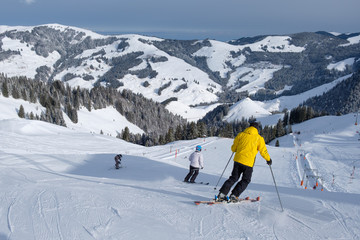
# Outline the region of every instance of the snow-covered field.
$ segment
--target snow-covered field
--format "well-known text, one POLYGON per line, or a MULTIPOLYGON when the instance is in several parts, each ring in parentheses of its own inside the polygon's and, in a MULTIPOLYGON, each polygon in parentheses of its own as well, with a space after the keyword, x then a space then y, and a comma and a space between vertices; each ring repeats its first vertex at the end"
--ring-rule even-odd
POLYGON ((359 125, 355 125, 355 116, 351 114, 342 117, 329 116, 311 120, 293 127, 294 134, 280 138, 280 148, 271 143, 267 148, 273 160, 273 170, 284 210, 282 213, 269 167, 259 155, 254 168, 253 180, 242 196, 261 197, 260 202, 231 205, 195 205, 193 201, 211 199, 229 175, 232 163, 227 168, 218 186, 216 184, 231 155, 232 139, 210 138, 175 142, 164 146, 146 147, 131 144, 109 136, 78 131, 38 121, 11 119, 0 119, 0 240, 51 239, 207 239, 360 239, 360 156, 359 125), (211 182, 209 185, 189 184, 181 182, 188 171, 188 158, 197 144, 202 144, 206 167, 200 172, 197 181, 211 182), (122 168, 116 171, 113 167, 116 153, 123 153, 122 168), (300 186, 305 172, 308 177, 300 186))

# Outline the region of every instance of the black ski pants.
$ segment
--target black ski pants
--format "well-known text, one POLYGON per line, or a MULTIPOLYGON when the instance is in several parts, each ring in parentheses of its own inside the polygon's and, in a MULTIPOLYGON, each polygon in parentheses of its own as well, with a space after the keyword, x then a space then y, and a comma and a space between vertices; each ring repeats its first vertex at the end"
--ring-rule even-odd
POLYGON ((190 169, 188 174, 187 175, 184 180, 186 182, 188 182, 189 180, 190 179, 190 182, 195 182, 195 180, 199 173, 199 168, 194 167, 190 165, 190 169), (191 177, 191 180, 190 178, 191 177))
POLYGON ((231 194, 237 197, 246 189, 251 180, 253 169, 252 167, 246 166, 237 162, 234 162, 233 170, 232 171, 231 175, 228 180, 225 181, 223 185, 219 191, 224 194, 227 195, 229 192, 231 188, 239 179, 241 174, 242 174, 242 178, 241 179, 236 185, 233 189, 231 194))

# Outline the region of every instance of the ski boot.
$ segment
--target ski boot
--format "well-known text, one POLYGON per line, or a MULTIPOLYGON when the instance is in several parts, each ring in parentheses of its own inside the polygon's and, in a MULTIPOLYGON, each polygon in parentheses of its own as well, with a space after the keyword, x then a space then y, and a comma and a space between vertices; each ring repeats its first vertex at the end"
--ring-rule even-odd
POLYGON ((235 202, 233 203, 239 202, 239 197, 234 196, 236 195, 231 194, 229 200, 229 202, 235 202))
POLYGON ((229 197, 222 193, 219 193, 219 195, 215 196, 215 201, 220 202, 225 202, 226 200, 226 203, 229 199, 229 197))

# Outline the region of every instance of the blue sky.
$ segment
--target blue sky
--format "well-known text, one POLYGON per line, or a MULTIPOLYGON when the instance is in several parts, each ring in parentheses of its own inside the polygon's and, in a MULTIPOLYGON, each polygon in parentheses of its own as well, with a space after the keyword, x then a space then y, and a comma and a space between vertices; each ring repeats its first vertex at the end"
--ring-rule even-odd
POLYGON ((344 33, 360 32, 360 0, 177 0, 81 0, 1 0, 0 6, 0 25, 21 26, 31 26, 51 23, 55 23, 83 28, 102 33, 135 33, 165 38, 180 39, 203 39, 207 38, 223 41, 245 37, 274 34, 286 34, 304 32, 326 31, 344 33))

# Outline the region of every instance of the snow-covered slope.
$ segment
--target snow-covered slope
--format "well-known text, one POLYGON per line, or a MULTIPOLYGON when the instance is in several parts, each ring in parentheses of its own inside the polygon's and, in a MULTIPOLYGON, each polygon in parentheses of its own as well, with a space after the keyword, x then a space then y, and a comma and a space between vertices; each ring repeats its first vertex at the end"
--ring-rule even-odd
POLYGON ((322 85, 313 89, 300 94, 295 95, 291 96, 284 96, 267 101, 262 102, 260 101, 254 101, 248 98, 241 100, 235 104, 231 107, 229 113, 224 118, 225 121, 232 122, 237 120, 240 121, 243 117, 246 118, 254 117, 264 125, 275 125, 279 119, 283 119, 283 113, 278 113, 286 110, 290 110, 300 105, 308 99, 312 97, 319 96, 327 92, 336 86, 340 82, 345 80, 352 75, 348 75, 337 79, 330 83, 322 85))
POLYGON ((271 115, 271 113, 265 109, 261 107, 261 102, 253 101, 249 98, 247 98, 238 102, 232 106, 231 107, 229 113, 224 118, 224 120, 229 122, 233 122, 237 120, 241 120, 241 117, 245 117, 246 115, 246 118, 253 117, 257 118, 271 115))
POLYGON ((52 52, 49 56, 45 57, 37 55, 32 49, 33 46, 31 46, 17 39, 14 40, 7 37, 2 38, 2 47, 1 47, 3 51, 19 51, 20 54, 11 56, 11 57, 3 61, 0 61, 0 71, 6 74, 10 77, 15 76, 25 76, 30 78, 34 78, 36 74, 36 69, 40 66, 46 66, 53 70, 53 66, 56 61, 60 59, 60 55, 57 51, 52 52))
POLYGON ((304 239, 358 239, 360 235, 360 196, 359 125, 354 125, 356 115, 351 114, 340 117, 322 117, 292 127, 296 134, 280 138, 280 147, 267 146, 273 161, 273 170, 284 211, 282 213, 269 167, 259 155, 254 168, 253 179, 243 196, 260 196, 261 202, 233 205, 196 206, 192 201, 211 199, 229 175, 232 167, 230 163, 218 185, 217 181, 231 155, 232 139, 210 138, 176 142, 167 145, 148 148, 131 144, 109 136, 80 132, 39 121, 21 120, 0 120, 0 188, 0 239, 165 239, 304 239), (206 167, 200 172, 197 181, 210 182, 208 186, 186 184, 181 182, 188 171, 188 158, 197 144, 202 144, 206 167), (113 170, 114 156, 119 153, 123 154, 123 169, 113 170), (301 187, 305 170, 308 178, 301 187))
MULTIPOLYGON (((145 132, 135 125, 131 123, 115 109, 112 107, 107 107, 109 108, 95 110, 94 108, 90 113, 86 108, 79 109, 78 114, 78 121, 75 125, 64 112, 63 115, 67 127, 70 129, 82 132, 93 133, 97 133, 103 132, 103 134, 115 137, 123 130, 128 127, 130 132, 134 134, 141 134, 145 132)), ((47 110, 39 103, 30 103, 26 101, 19 99, 15 99, 11 97, 6 98, 0 95, 0 107, 1 109, 0 120, 19 119, 18 112, 21 105, 22 105, 26 112, 29 113, 31 112, 35 115, 41 116, 41 113, 47 110)))

